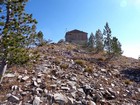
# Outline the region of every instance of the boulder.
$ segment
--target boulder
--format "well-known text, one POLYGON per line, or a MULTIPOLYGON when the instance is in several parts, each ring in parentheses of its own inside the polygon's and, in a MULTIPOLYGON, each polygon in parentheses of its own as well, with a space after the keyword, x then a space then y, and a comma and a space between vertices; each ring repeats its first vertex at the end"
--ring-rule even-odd
POLYGON ((36 96, 35 97, 33 101, 33 105, 40 105, 41 99, 40 101, 40 97, 36 96))
POLYGON ((55 102, 60 104, 61 105, 68 103, 68 100, 66 96, 60 93, 56 93, 55 95, 54 93, 54 98, 55 102))
POLYGON ((11 95, 8 97, 8 101, 12 102, 13 103, 19 103, 20 100, 17 96, 11 95))

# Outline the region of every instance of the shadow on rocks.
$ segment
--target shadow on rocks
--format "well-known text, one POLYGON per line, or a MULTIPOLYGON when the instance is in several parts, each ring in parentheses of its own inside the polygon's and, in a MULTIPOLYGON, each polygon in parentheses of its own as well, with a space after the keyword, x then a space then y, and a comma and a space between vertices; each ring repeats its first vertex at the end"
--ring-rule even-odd
POLYGON ((129 69, 125 69, 121 71, 121 73, 123 76, 124 77, 128 79, 137 83, 140 83, 140 68, 127 68, 129 69))

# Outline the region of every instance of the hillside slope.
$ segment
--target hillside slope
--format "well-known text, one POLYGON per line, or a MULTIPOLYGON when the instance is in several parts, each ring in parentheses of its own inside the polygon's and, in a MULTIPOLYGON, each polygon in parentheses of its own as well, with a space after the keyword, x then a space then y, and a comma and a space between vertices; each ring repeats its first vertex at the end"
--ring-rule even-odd
POLYGON ((21 67, 13 66, 8 70, 0 87, 0 105, 140 105, 140 63, 137 59, 129 58, 122 56, 117 58, 113 58, 109 60, 105 60, 106 58, 104 54, 96 54, 90 53, 82 49, 78 46, 69 44, 52 44, 45 46, 33 49, 39 51, 40 55, 39 62, 34 63, 33 67, 21 67))

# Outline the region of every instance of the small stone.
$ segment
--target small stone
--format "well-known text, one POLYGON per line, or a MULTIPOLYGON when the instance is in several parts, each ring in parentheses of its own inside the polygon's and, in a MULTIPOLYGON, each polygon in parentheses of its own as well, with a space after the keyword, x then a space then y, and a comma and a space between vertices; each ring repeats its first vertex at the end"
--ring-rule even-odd
POLYGON ((23 75, 19 75, 18 78, 18 80, 21 80, 22 76, 23 75))
POLYGON ((84 93, 83 89, 81 88, 77 89, 79 92, 84 93))
POLYGON ((50 87, 55 88, 57 87, 57 84, 54 84, 50 85, 50 87))
POLYGON ((8 101, 15 103, 17 103, 21 100, 16 96, 12 95, 8 97, 8 101))
POLYGON ((19 86, 15 85, 11 87, 12 92, 13 91, 18 89, 18 87, 19 86))
POLYGON ((47 93, 48 95, 48 90, 46 89, 44 89, 45 96, 47 93))
POLYGON ((50 77, 55 80, 56 80, 58 79, 54 76, 50 77))
POLYGON ((41 79, 37 79, 37 83, 41 83, 43 81, 41 79))
POLYGON ((56 93, 55 95, 54 93, 54 99, 56 102, 61 104, 62 103, 67 103, 68 101, 67 97, 60 93, 56 93))
POLYGON ((116 85, 112 83, 111 82, 111 86, 114 87, 116 85))
POLYGON ((40 71, 37 76, 39 78, 41 78, 43 75, 40 71))
POLYGON ((75 98, 76 98, 76 91, 75 91, 71 93, 72 97, 75 98))
POLYGON ((9 73, 7 74, 5 74, 4 77, 11 78, 15 77, 15 74, 9 73))
POLYGON ((33 105, 40 105, 41 99, 40 101, 40 97, 36 96, 35 97, 33 101, 33 105))
POLYGON ((138 88, 138 92, 140 92, 140 88, 138 88))
POLYGON ((25 76, 20 79, 23 81, 27 81, 25 80, 29 79, 29 76, 25 76))
POLYGON ((88 105, 96 105, 96 103, 92 101, 90 101, 89 100, 88 105))
POLYGON ((75 81, 77 81, 77 78, 75 77, 71 77, 70 80, 75 81))
POLYGON ((69 97, 68 98, 68 99, 70 102, 68 103, 73 105, 74 103, 74 99, 69 97))
POLYGON ((21 94, 22 96, 26 96, 27 92, 22 92, 21 94))
POLYGON ((29 73, 27 72, 29 71, 25 70, 25 74, 29 73))
POLYGON ((62 90, 70 90, 70 88, 68 87, 61 87, 62 90))
POLYGON ((33 81, 34 86, 38 87, 39 86, 37 82, 35 81, 33 81))
POLYGON ((34 81, 36 81, 36 78, 34 77, 31 79, 34 81))
POLYGON ((96 77, 100 76, 96 73, 92 74, 96 77))
POLYGON ((105 69, 101 69, 102 72, 106 73, 108 71, 105 69))

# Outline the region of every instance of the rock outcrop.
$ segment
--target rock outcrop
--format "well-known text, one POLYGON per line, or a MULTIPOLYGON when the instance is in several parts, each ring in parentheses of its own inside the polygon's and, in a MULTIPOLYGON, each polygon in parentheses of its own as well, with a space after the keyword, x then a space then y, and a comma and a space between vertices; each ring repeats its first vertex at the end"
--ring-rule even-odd
POLYGON ((35 64, 33 68, 29 70, 22 68, 17 69, 13 68, 4 78, 2 85, 0 87, 0 105, 140 105, 140 72, 139 66, 140 68, 140 62, 131 58, 121 57, 122 58, 113 59, 107 62, 98 59, 96 56, 86 52, 86 51, 78 49, 74 46, 69 44, 59 45, 50 45, 49 46, 37 49, 41 54, 40 63, 35 64), (132 69, 135 67, 137 70, 132 69))

